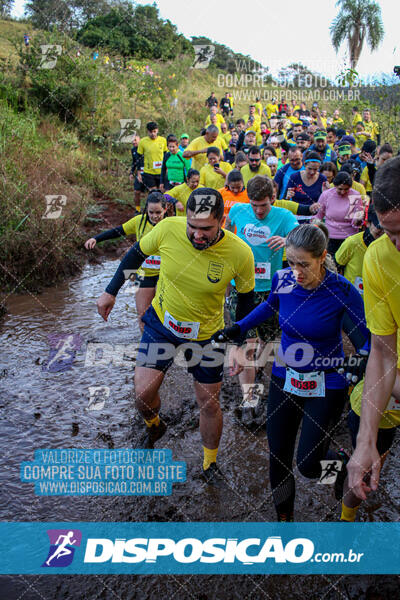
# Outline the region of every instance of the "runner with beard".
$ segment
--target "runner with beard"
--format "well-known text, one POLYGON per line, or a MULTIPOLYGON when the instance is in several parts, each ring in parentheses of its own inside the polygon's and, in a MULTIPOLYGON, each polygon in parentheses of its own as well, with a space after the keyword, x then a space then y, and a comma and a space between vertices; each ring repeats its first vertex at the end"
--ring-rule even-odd
MULTIPOLYGON (((166 424, 159 416, 160 406, 159 388, 178 351, 184 351, 188 370, 194 377, 195 392, 200 411, 200 431, 204 450, 203 475, 207 483, 217 483, 221 476, 216 460, 222 429, 222 414, 219 402, 224 360, 222 348, 215 349, 211 343, 211 336, 224 326, 223 312, 225 291, 230 281, 234 279, 238 293, 237 319, 243 318, 253 306, 255 278, 254 258, 250 247, 231 232, 222 230, 224 203, 220 193, 210 188, 200 188, 191 193, 186 207, 187 218, 178 217, 161 223, 149 234, 134 245, 121 262, 112 280, 97 302, 99 313, 106 321, 114 305, 117 293, 125 282, 124 271, 138 269, 148 255, 157 254, 161 259, 160 275, 155 298, 143 318, 145 326, 136 362, 135 377, 136 406, 146 423, 144 447, 151 448, 165 434, 166 424)), ((237 368, 238 351, 233 347, 232 354, 233 369, 237 368)))
POLYGON ((249 151, 248 156, 249 163, 241 168, 241 172, 243 177, 245 187, 247 187, 248 182, 257 175, 265 175, 271 178, 271 171, 267 164, 262 164, 261 159, 261 150, 256 146, 252 146, 249 151))

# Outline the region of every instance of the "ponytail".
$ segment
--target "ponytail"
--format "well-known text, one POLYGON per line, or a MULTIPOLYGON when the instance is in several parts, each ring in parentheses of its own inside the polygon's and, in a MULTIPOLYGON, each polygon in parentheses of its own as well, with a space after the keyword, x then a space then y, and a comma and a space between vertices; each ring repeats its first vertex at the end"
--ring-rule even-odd
MULTIPOLYGON (((286 248, 292 246, 296 248, 300 248, 312 254, 313 257, 318 258, 322 256, 323 252, 327 249, 329 238, 329 233, 325 224, 320 221, 318 221, 312 224, 306 224, 300 225, 289 232, 288 236, 286 238, 286 248)), ((330 254, 327 254, 324 261, 323 265, 328 271, 338 272, 334 261, 330 254)))

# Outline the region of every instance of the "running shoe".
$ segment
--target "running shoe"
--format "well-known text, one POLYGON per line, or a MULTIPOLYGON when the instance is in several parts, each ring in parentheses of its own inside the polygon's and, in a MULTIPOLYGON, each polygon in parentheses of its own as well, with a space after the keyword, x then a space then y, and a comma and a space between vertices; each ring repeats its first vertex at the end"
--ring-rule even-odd
POLYGON ((150 427, 146 426, 146 430, 144 434, 141 447, 145 449, 154 449, 154 443, 160 439, 165 433, 167 429, 166 423, 162 420, 160 420, 159 426, 153 425, 150 427))
POLYGON ((223 474, 220 470, 216 462, 212 462, 207 470, 203 470, 202 477, 208 485, 216 485, 220 484, 226 480, 223 474))

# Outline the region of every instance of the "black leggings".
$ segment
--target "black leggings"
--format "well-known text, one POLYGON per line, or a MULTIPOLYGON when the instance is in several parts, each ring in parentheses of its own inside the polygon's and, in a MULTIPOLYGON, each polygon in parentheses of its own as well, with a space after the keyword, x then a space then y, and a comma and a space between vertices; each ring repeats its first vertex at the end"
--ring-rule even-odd
POLYGON ((284 380, 272 375, 270 385, 267 408, 267 432, 270 454, 270 478, 274 503, 278 513, 293 514, 295 494, 295 483, 292 468, 296 438, 301 420, 302 424, 297 453, 297 466, 302 475, 308 478, 318 478, 321 474, 321 468, 320 461, 326 459, 342 459, 336 452, 327 450, 332 439, 332 434, 341 416, 347 396, 347 388, 340 390, 326 390, 325 397, 309 398, 303 398, 283 391, 284 380))

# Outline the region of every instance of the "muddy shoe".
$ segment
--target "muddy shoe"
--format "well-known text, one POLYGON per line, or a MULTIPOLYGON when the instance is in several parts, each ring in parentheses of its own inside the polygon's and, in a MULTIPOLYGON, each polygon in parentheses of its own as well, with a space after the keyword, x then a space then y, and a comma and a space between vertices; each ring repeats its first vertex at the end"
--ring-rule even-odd
POLYGON ((342 462, 342 467, 340 471, 337 475, 334 485, 334 493, 335 497, 338 501, 342 500, 343 494, 344 483, 347 475, 347 464, 350 458, 350 457, 342 448, 338 452, 342 462))
POLYGON ((167 427, 166 423, 162 420, 160 420, 159 426, 153 425, 150 427, 146 426, 146 430, 141 441, 140 447, 146 449, 154 449, 154 443, 157 441, 165 434, 167 427))
POLYGON ((214 462, 210 464, 209 469, 203 470, 202 477, 205 482, 210 485, 214 485, 219 486, 223 485, 225 481, 225 478, 223 474, 220 470, 217 464, 214 462))

